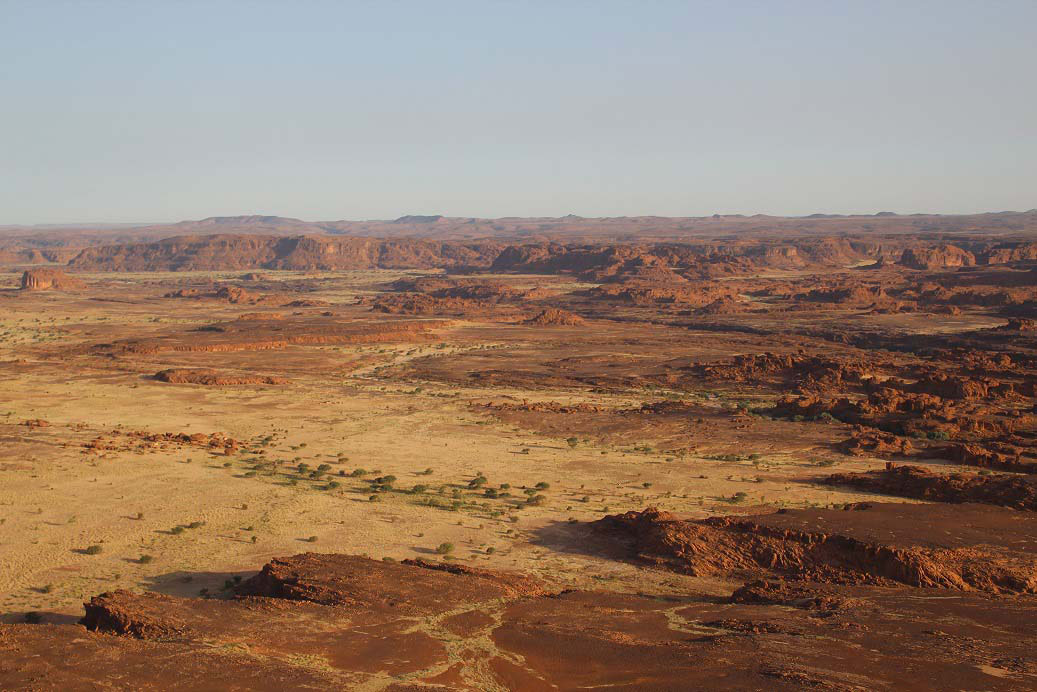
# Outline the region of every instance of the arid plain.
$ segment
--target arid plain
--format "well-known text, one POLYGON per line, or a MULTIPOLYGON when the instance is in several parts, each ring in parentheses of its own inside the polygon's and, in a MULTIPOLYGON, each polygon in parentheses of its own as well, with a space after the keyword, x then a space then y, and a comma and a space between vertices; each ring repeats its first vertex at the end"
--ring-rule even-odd
POLYGON ((414 234, 389 241, 340 235, 270 236, 269 221, 239 220, 232 233, 155 241, 152 229, 127 244, 61 236, 50 248, 9 241, 0 294, 0 608, 0 688, 64 689, 104 684, 90 660, 145 687, 163 687, 173 667, 182 686, 225 688, 210 672, 217 666, 238 688, 463 689, 683 689, 714 685, 727 689, 926 689, 1023 689, 1037 684, 1031 625, 1037 612, 1037 341, 1037 250, 1034 213, 1015 219, 927 219, 924 231, 881 217, 868 233, 844 219, 774 223, 775 231, 747 230, 737 242, 703 224, 690 241, 659 221, 593 238, 587 220, 542 229, 532 240, 507 223, 488 239, 463 238, 461 222, 428 241, 437 218, 413 220, 414 234))

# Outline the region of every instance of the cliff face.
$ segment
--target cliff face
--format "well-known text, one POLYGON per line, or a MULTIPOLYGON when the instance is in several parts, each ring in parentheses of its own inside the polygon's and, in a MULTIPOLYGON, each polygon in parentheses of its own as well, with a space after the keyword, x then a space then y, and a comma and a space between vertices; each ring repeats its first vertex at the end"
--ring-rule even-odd
POLYGON ((586 279, 597 282, 636 281, 660 283, 743 273, 766 269, 797 270, 807 267, 845 267, 860 261, 882 258, 889 253, 888 249, 875 243, 838 238, 800 238, 791 240, 759 239, 732 240, 724 243, 712 241, 694 241, 686 243, 584 245, 549 243, 514 245, 505 248, 493 263, 493 270, 544 273, 567 271, 579 273, 586 279))
POLYGON ((976 257, 971 253, 957 246, 947 244, 934 247, 923 247, 909 248, 904 251, 899 263, 912 269, 927 270, 972 266, 976 264, 976 257))
POLYGON ((60 270, 48 268, 38 268, 25 271, 22 276, 20 286, 22 290, 46 290, 50 289, 61 290, 75 290, 84 288, 85 284, 79 279, 69 276, 60 270))
POLYGON ((70 262, 69 266, 77 269, 97 271, 186 271, 239 270, 255 268, 297 270, 325 270, 391 268, 452 268, 466 265, 488 266, 500 250, 496 243, 467 244, 411 240, 386 240, 363 238, 312 236, 283 237, 254 235, 211 235, 207 236, 181 236, 154 242, 87 248, 70 262))
POLYGON ((488 268, 499 272, 548 273, 571 272, 593 282, 634 281, 664 283, 744 274, 764 270, 798 270, 827 267, 845 268, 862 262, 894 262, 911 269, 934 270, 1026 260, 1037 256, 1037 243, 1002 244, 993 248, 979 241, 972 243, 973 252, 952 244, 912 244, 905 248, 904 241, 884 239, 881 243, 862 238, 809 237, 789 238, 737 238, 722 242, 715 240, 691 240, 681 243, 589 243, 531 242, 506 244, 495 240, 471 241, 317 235, 208 234, 179 236, 153 241, 85 248, 67 264, 70 268, 88 271, 234 271, 252 269, 312 270, 488 268))
POLYGON ((845 240, 809 239, 795 242, 763 243, 756 241, 719 245, 712 243, 627 245, 566 245, 555 243, 506 245, 494 241, 470 242, 304 235, 289 237, 284 236, 215 234, 172 237, 154 242, 86 248, 68 263, 74 269, 93 271, 230 271, 256 268, 294 270, 387 269, 453 269, 466 266, 489 267, 501 271, 532 271, 552 273, 561 271, 592 272, 599 281, 620 276, 659 281, 682 280, 673 272, 713 265, 711 271, 723 273, 761 267, 791 269, 813 264, 844 265, 876 253, 876 248, 855 247, 845 240))

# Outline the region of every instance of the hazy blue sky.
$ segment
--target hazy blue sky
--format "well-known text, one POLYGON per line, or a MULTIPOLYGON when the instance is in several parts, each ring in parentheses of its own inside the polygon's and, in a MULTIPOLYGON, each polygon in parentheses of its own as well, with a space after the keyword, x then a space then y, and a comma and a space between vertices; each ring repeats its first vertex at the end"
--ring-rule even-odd
POLYGON ((406 213, 488 216, 581 214, 588 215, 917 211, 958 212, 1037 208, 1037 0, 668 2, 663 0, 597 1, 246 2, 0 0, 0 224, 88 221, 160 221, 244 213, 281 214, 309 219, 390 218, 406 213))

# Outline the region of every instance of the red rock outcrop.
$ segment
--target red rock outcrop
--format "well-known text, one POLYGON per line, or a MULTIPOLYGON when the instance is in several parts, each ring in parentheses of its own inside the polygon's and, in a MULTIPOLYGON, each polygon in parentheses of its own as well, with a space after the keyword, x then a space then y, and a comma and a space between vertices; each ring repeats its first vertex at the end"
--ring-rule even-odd
POLYGON ((640 560, 692 575, 779 574, 809 581, 861 584, 904 584, 909 586, 1003 593, 1036 593, 1037 583, 1037 515, 1018 516, 1013 510, 977 504, 954 505, 864 504, 841 510, 783 510, 774 514, 745 517, 716 517, 699 521, 686 521, 654 509, 606 517, 595 524, 599 531, 628 542, 633 556, 640 560), (955 526, 953 534, 941 528, 955 526))
POLYGON ((378 296, 370 301, 372 311, 388 314, 467 317, 492 317, 518 314, 513 310, 509 310, 491 302, 461 298, 443 298, 425 294, 388 294, 378 296))
POLYGON ((696 313, 702 315, 722 315, 739 314, 751 311, 751 304, 747 301, 728 296, 717 299, 706 305, 696 310, 696 313))
POLYGON ((881 386, 906 392, 934 395, 946 399, 971 400, 1009 397, 1015 392, 1011 383, 1007 383, 991 378, 977 378, 952 374, 934 373, 925 375, 913 383, 892 379, 884 381, 881 386))
POLYGON ((797 385, 802 389, 821 388, 827 390, 841 385, 858 384, 870 376, 881 364, 861 360, 841 359, 814 355, 762 353, 738 355, 724 360, 706 363, 695 363, 690 368, 696 375, 710 379, 723 380, 746 383, 763 384, 777 380, 797 385))
POLYGON ((983 251, 979 257, 980 263, 992 265, 1016 262, 1037 260, 1037 243, 1029 242, 1022 243, 1009 243, 999 244, 983 251))
POLYGON ((526 320, 524 324, 540 326, 580 326, 585 324, 585 320, 579 316, 564 310, 549 308, 526 320))
POLYGON ((976 443, 955 442, 948 445, 943 451, 947 458, 960 464, 1004 471, 1027 473, 1037 473, 1037 462, 1027 462, 1022 460, 1020 450, 1010 445, 993 442, 984 444, 976 443))
POLYGON ((823 479, 824 484, 843 485, 866 491, 932 501, 956 503, 973 502, 1005 506, 1021 510, 1037 511, 1037 478, 1030 476, 1007 475, 949 474, 937 473, 924 467, 887 463, 884 470, 861 473, 835 474, 823 479))
POLYGON ((396 240, 333 236, 312 236, 228 235, 217 234, 201 236, 177 236, 154 242, 87 248, 69 262, 70 267, 90 271, 225 271, 257 268, 312 271, 319 270, 394 268, 426 268, 471 266, 487 266, 497 254, 500 246, 495 243, 455 243, 400 239, 396 240))
POLYGON ((267 385, 282 385, 290 382, 287 378, 274 376, 254 375, 236 375, 205 368, 172 368, 157 372, 153 377, 159 381, 175 384, 195 384, 211 386, 260 384, 267 385))
POLYGON ((1010 318, 1006 324, 1000 327, 994 328, 1000 331, 1017 332, 1027 332, 1037 330, 1037 321, 1031 319, 1019 318, 1010 318))
POLYGON ((463 566, 415 560, 384 564, 378 569, 358 569, 369 562, 354 556, 306 553, 287 558, 273 560, 257 575, 240 586, 238 594, 306 601, 352 609, 381 610, 407 615, 442 613, 453 609, 458 601, 483 602, 547 595, 548 591, 539 580, 512 573, 504 573, 463 566))
POLYGON ((60 290, 64 291, 85 289, 86 285, 82 280, 67 274, 62 270, 51 268, 35 268, 24 271, 19 285, 22 290, 34 291, 39 290, 60 290))
POLYGON ((843 453, 858 456, 866 455, 877 456, 897 455, 906 456, 912 454, 914 450, 912 443, 906 438, 882 431, 865 428, 861 426, 856 426, 851 437, 837 444, 836 448, 843 453))
POLYGON ((1037 599, 1023 594, 1001 599, 959 590, 950 601, 944 589, 894 589, 766 579, 749 582, 727 598, 659 597, 605 591, 553 590, 525 576, 422 561, 386 562, 353 556, 310 554, 276 560, 229 598, 180 598, 154 593, 112 592, 90 599, 82 625, 0 625, 0 689, 62 690, 113 687, 166 688, 172 680, 186 689, 348 689, 367 682, 390 691, 511 689, 515 690, 616 688, 646 690, 707 689, 758 690, 931 688, 1009 690, 1028 688, 1037 676, 1030 629, 1037 612, 1037 599))
POLYGON ((977 260, 973 254, 954 245, 945 244, 934 247, 914 247, 905 249, 898 263, 911 269, 928 270, 974 266, 977 260))

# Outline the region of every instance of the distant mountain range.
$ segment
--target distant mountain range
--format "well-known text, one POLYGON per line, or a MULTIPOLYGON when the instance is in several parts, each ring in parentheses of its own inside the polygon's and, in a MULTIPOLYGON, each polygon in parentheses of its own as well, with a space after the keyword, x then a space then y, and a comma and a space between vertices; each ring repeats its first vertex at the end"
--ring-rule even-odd
MULTIPOLYGON (((1006 239, 1032 239, 1037 233, 1037 209, 1024 212, 999 212, 970 215, 899 215, 887 212, 863 216, 816 214, 805 217, 718 215, 706 217, 665 217, 655 216, 588 218, 572 215, 561 217, 509 217, 494 219, 432 215, 406 215, 393 220, 351 221, 310 221, 271 215, 220 216, 168 224, 143 225, 53 226, 0 226, 0 264, 67 263, 88 248, 106 247, 107 260, 94 260, 106 265, 122 263, 117 258, 126 246, 144 244, 176 238, 177 242, 157 244, 144 253, 155 259, 176 248, 199 261, 202 246, 219 244, 198 241, 205 236, 236 236, 234 243, 254 262, 264 265, 285 252, 284 244, 269 237, 290 237, 300 248, 307 248, 301 237, 340 238, 336 243, 324 243, 323 252, 364 253, 375 252, 373 244, 356 242, 361 240, 449 242, 461 247, 476 247, 475 253, 485 261, 482 247, 530 243, 628 243, 725 241, 758 238, 860 237, 870 239, 908 235, 935 240, 973 234, 1006 239), (278 250, 247 250, 240 236, 266 236, 258 245, 278 250)), ((422 257, 426 250, 418 243, 403 253, 422 257)), ((383 244, 389 254, 402 252, 400 242, 383 244)), ((308 257, 309 249, 286 251, 308 257)), ((350 263, 366 263, 357 254, 350 263)), ((455 260, 448 258, 444 264, 451 266, 455 260)))

